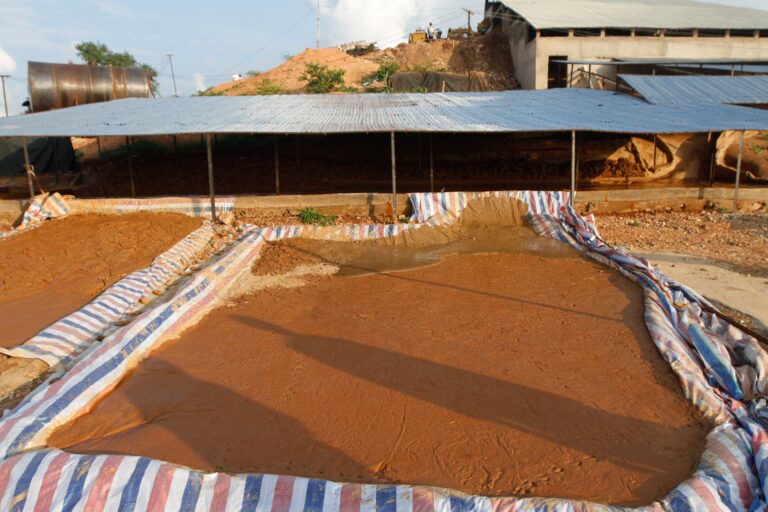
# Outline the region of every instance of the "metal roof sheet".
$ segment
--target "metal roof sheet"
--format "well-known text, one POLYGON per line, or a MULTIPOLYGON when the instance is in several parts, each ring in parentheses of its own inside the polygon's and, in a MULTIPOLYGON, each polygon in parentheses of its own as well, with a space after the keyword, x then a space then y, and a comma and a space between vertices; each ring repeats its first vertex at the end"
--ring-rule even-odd
POLYGON ((619 28, 696 29, 768 29, 768 11, 685 0, 580 0, 576 3, 572 0, 500 0, 500 3, 513 10, 538 29, 619 28))
POLYGON ((675 105, 736 104, 768 104, 768 76, 671 76, 619 75, 623 80, 649 102, 654 104, 675 105))
POLYGON ((642 99, 606 91, 575 88, 538 91, 512 91, 485 93, 413 94, 363 94, 164 98, 160 99, 126 99, 0 119, 0 136, 131 136, 190 133, 234 133, 305 134, 391 132, 537 132, 583 130, 622 133, 683 133, 747 129, 768 130, 768 112, 751 108, 719 105, 683 106, 652 105, 642 99))

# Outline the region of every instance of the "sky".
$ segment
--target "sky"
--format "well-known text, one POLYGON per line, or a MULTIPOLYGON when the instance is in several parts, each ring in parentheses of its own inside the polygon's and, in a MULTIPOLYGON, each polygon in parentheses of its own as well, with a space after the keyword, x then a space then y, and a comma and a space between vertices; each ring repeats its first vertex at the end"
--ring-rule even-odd
MULTIPOLYGON (((316 37, 315 0, 153 0, 66 0, 0 0, 0 74, 10 74, 11 78, 6 81, 9 107, 11 115, 23 112, 21 104, 27 97, 27 61, 80 62, 73 45, 83 41, 100 41, 116 51, 129 51, 140 61, 151 65, 159 71, 160 96, 173 96, 173 83, 167 54, 171 53, 178 95, 188 95, 231 79, 233 73, 269 69, 282 62, 286 55, 292 55, 314 46, 316 37)), ((412 29, 430 22, 443 29, 464 25, 467 18, 461 7, 473 9, 477 13, 472 20, 473 26, 482 19, 484 0, 320 0, 321 46, 331 46, 355 40, 376 41, 380 47, 392 46, 404 40, 412 29)), ((765 7, 766 0, 715 0, 720 3, 749 7, 765 7)))

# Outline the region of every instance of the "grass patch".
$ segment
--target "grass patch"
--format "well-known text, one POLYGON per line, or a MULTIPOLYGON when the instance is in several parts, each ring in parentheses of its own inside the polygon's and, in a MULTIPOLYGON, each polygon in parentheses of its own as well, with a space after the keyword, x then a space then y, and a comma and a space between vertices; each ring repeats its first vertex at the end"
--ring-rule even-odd
POLYGON ((297 214, 303 224, 308 224, 324 226, 328 226, 333 224, 338 217, 334 215, 325 215, 310 207, 308 207, 301 210, 297 214))

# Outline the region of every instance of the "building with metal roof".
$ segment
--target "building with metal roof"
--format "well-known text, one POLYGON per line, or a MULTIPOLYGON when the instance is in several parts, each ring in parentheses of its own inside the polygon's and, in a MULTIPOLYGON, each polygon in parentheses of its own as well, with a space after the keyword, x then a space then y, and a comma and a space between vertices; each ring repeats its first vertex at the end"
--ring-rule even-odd
POLYGON ((686 133, 734 130, 768 130, 768 111, 732 106, 655 105, 625 94, 579 88, 542 91, 510 91, 483 93, 422 94, 418 93, 338 95, 215 96, 150 99, 126 99, 0 119, 0 137, 65 136, 131 136, 200 133, 304 134, 417 132, 468 133, 556 132, 585 131, 616 133, 686 133))
MULTIPOLYGON (((486 0, 486 16, 509 37, 516 76, 524 89, 540 89, 567 86, 570 76, 566 66, 556 61, 597 60, 678 59, 687 61, 768 59, 768 10, 742 8, 688 0, 583 0, 576 4, 569 0, 486 0)), ((593 69, 610 80, 616 81, 615 68, 593 69)))
POLYGON ((768 105, 768 76, 659 76, 637 75, 620 75, 621 81, 627 84, 648 102, 663 105, 695 105, 718 104, 758 105, 768 105))

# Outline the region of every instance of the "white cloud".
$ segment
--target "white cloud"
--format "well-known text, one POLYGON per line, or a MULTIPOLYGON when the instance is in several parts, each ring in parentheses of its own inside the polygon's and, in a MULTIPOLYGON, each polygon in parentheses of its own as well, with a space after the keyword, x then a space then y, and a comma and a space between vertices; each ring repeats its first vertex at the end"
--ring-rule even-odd
MULTIPOLYGON (((483 3, 478 0, 392 0, 386 2, 372 3, 368 0, 334 0, 321 8, 321 20, 322 44, 330 46, 348 41, 361 40, 375 41, 380 47, 394 46, 407 39, 408 33, 419 27, 424 28, 431 21, 445 33, 448 27, 461 26, 466 23, 466 14, 459 9, 465 5, 474 9, 476 14, 472 23, 477 23, 482 15, 483 3)), ((309 4, 314 6, 314 1, 308 0, 309 4)))
POLYGON ((0 47, 0 74, 11 74, 15 72, 16 68, 16 63, 14 59, 5 51, 0 47))
POLYGON ((196 72, 192 76, 193 82, 197 91, 202 91, 206 89, 205 77, 202 73, 196 72))

